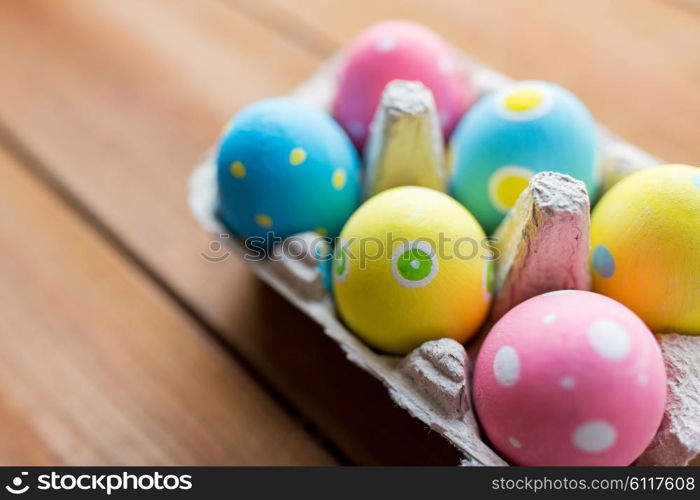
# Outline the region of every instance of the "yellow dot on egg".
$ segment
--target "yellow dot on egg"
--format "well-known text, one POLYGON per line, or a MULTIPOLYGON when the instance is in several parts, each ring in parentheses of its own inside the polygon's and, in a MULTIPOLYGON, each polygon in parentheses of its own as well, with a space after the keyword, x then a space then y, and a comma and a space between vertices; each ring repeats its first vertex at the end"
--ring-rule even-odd
POLYGON ((255 216, 255 222, 260 226, 264 228, 269 228, 273 225, 273 221, 271 217, 269 215, 265 214, 259 214, 255 216))
POLYGON ((327 231, 325 228, 321 227, 319 227, 314 230, 316 233, 323 237, 327 236, 327 231))
POLYGON ((542 104, 545 98, 544 94, 538 89, 531 87, 521 87, 508 94, 504 99, 504 104, 507 109, 514 112, 522 112, 530 110, 542 104))
POLYGON ((519 195, 528 185, 528 179, 523 177, 513 176, 503 179, 497 188, 497 197, 502 204, 511 207, 515 204, 519 195))
POLYGON ((290 164, 294 166, 298 166, 306 160, 307 156, 306 150, 300 147, 295 147, 297 148, 292 149, 289 156, 289 160, 290 164))
POLYGON ((230 167, 230 171, 233 176, 240 179, 241 178, 245 177, 246 173, 246 169, 242 162, 236 161, 235 161, 231 163, 230 167))
POLYGON ((489 179, 488 187, 489 197, 494 207, 503 213, 507 213, 515 204, 520 194, 528 185, 530 179, 534 173, 530 170, 526 168, 515 166, 505 166, 495 171, 489 179))
POLYGON ((345 186, 346 180, 346 172, 342 169, 336 169, 333 173, 332 179, 332 183, 333 187, 337 190, 341 190, 345 186))

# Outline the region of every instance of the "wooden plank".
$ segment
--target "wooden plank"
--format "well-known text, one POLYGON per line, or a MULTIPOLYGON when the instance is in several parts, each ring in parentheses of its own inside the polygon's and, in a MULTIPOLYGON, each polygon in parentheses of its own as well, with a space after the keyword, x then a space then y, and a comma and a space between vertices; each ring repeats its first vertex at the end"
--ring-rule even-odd
POLYGON ((275 294, 259 284, 238 260, 229 258, 215 265, 199 255, 208 250, 208 237, 190 217, 186 204, 186 178, 204 150, 215 141, 217 132, 231 113, 253 99, 284 93, 303 80, 320 61, 318 57, 289 43, 286 39, 216 1, 85 1, 55 2, 49 1, 0 2, 0 100, 0 118, 10 139, 32 150, 46 170, 46 174, 79 199, 112 233, 189 305, 201 321, 227 338, 292 405, 316 424, 353 461, 370 464, 456 463, 457 453, 420 423, 392 405, 380 384, 347 362, 334 344, 322 335, 318 328, 275 294))
POLYGON ((316 46, 330 52, 370 24, 388 18, 405 18, 420 21, 434 28, 458 48, 516 79, 544 79, 560 83, 580 96, 592 111, 595 117, 618 134, 669 161, 700 164, 700 120, 700 93, 700 18, 672 5, 655 0, 639 0, 570 2, 503 0, 485 2, 477 0, 406 0, 399 2, 388 0, 361 0, 350 2, 329 2, 325 0, 270 0, 266 2, 251 0, 226 0, 231 4, 293 38, 304 26, 319 42, 316 46))
POLYGON ((334 459, 242 369, 138 269, 119 254, 4 149, 0 148, 0 373, 0 463, 4 465, 89 464, 159 465, 178 464, 334 464, 334 459))
POLYGON ((688 13, 692 15, 700 15, 700 0, 660 0, 667 3, 680 9, 684 9, 688 13))
POLYGON ((203 261, 198 254, 207 250, 207 238, 190 219, 184 202, 186 174, 202 150, 212 143, 226 116, 254 98, 283 93, 302 80, 332 48, 371 21, 364 12, 378 18, 414 13, 444 33, 453 43, 517 77, 557 78, 587 100, 599 119, 618 118, 623 126, 613 128, 658 154, 689 162, 699 162, 686 132, 675 137, 681 148, 666 139, 676 121, 694 114, 694 97, 683 90, 651 100, 637 85, 638 74, 652 79, 642 87, 663 90, 667 73, 673 81, 695 75, 692 65, 677 62, 681 54, 691 59, 695 26, 665 11, 651 31, 662 47, 638 58, 636 40, 645 33, 644 26, 627 28, 625 7, 609 22, 600 3, 580 5, 576 13, 550 2, 531 12, 512 1, 491 6, 457 2, 420 4, 413 2, 334 3, 330 9, 321 2, 299 2, 293 9, 274 5, 269 31, 241 14, 211 2, 69 2, 8 2, 0 4, 0 58, 4 69, 0 84, 0 118, 20 141, 32 148, 53 175, 57 177, 211 325, 226 336, 297 408, 310 418, 353 459, 365 463, 447 463, 455 458, 418 425, 389 404, 380 386, 347 364, 316 328, 275 295, 256 284, 239 262, 229 258, 219 265, 203 261), (327 15, 313 32, 301 22, 308 13, 327 15), (624 85, 601 85, 617 76, 633 86, 631 99, 624 85), (647 108, 669 106, 668 111, 660 114, 647 108), (653 128, 648 126, 650 116, 657 117, 653 128), (682 29, 668 27, 677 21, 682 29))

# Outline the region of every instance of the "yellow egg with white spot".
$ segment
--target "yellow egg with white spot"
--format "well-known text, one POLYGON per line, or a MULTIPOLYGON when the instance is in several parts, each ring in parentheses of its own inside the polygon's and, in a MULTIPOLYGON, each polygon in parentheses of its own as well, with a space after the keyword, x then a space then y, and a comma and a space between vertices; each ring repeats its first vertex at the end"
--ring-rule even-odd
POLYGON ((382 192, 369 199, 353 214, 344 227, 336 247, 332 273, 334 293, 339 314, 350 329, 372 346, 382 351, 399 354, 406 353, 426 341, 447 337, 463 343, 478 330, 487 313, 491 296, 492 249, 477 221, 462 205, 446 194, 422 187, 404 186, 382 192))
POLYGON ((700 168, 686 165, 667 165, 642 170, 627 177, 611 188, 601 199, 592 214, 591 229, 591 260, 595 290, 624 304, 641 317, 653 332, 674 332, 686 334, 700 334, 700 168))

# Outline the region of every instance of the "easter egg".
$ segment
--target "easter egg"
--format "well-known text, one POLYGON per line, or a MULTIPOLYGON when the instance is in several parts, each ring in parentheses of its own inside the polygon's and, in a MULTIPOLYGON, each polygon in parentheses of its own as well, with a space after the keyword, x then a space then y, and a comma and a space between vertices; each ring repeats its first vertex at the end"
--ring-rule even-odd
POLYGON ((684 165, 668 165, 646 169, 633 174, 613 186, 600 200, 592 213, 591 226, 591 262, 594 290, 621 302, 638 314, 655 333, 672 332, 699 335, 700 331, 700 168, 684 165))
POLYGON ((516 306, 495 324, 483 343, 475 365, 473 384, 473 399, 479 421, 490 441, 506 460, 517 465, 542 466, 622 466, 631 464, 650 443, 660 425, 666 398, 665 374, 661 351, 653 335, 640 319, 626 307, 607 297, 590 292, 567 290, 537 296, 516 306))
POLYGON ((530 176, 543 171, 554 171, 567 174, 584 182, 591 196, 595 196, 598 185, 596 166, 596 128, 591 115, 582 103, 570 92, 554 84, 540 81, 525 81, 512 84, 479 100, 462 119, 452 135, 450 146, 451 176, 451 188, 453 195, 470 210, 488 233, 492 232, 517 200, 518 196, 527 187, 530 176))
POLYGON ((405 186, 386 190, 367 200, 352 216, 344 227, 336 246, 332 272, 335 299, 340 316, 353 331, 373 347, 391 353, 406 353, 426 341, 446 337, 464 342, 477 330, 486 315, 491 296, 492 255, 482 230, 469 212, 448 195, 423 187, 405 186))
POLYGON ((385 86, 394 79, 420 81, 432 91, 435 101, 443 133, 448 136, 467 107, 474 99, 474 94, 464 75, 459 69, 452 50, 440 36, 425 26, 408 21, 392 20, 373 25, 359 35, 346 49, 344 62, 339 74, 337 92, 332 108, 333 115, 348 133, 361 151, 364 146, 369 127, 385 86))
POLYGON ((330 237, 336 236, 347 219, 360 202, 359 158, 351 142, 338 124, 325 112, 286 98, 276 98, 260 101, 245 108, 236 115, 220 141, 217 162, 217 175, 220 200, 219 213, 226 226, 242 237, 260 239, 258 243, 269 242, 274 238, 284 238, 296 233, 315 230, 330 237))

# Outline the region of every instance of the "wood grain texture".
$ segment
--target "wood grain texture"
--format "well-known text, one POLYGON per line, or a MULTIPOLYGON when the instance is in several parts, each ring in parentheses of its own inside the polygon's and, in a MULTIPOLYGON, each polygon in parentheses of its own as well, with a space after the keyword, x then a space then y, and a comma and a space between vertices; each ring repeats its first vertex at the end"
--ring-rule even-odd
POLYGON ((199 319, 225 337, 304 417, 313 421, 352 461, 367 464, 457 463, 458 455, 448 444, 391 403, 382 385, 348 362, 334 343, 323 336, 318 327, 273 292, 259 284, 238 259, 230 258, 214 265, 199 254, 208 251, 209 238, 190 216, 186 203, 186 180, 194 164, 213 142, 226 119, 238 108, 255 99, 287 92, 311 73, 320 60, 223 4, 207 1, 72 1, 60 4, 50 1, 0 2, 0 63, 5 70, 0 81, 0 120, 18 142, 32 151, 44 166, 48 176, 67 190, 194 310, 199 319))
POLYGON ((240 107, 256 99, 287 92, 304 79, 329 54, 371 21, 397 16, 418 19, 436 28, 457 46, 516 78, 548 78, 570 87, 585 100, 599 119, 627 138, 670 160, 700 163, 698 84, 700 80, 698 19, 683 14, 682 10, 659 2, 562 2, 392 1, 253 0, 149 0, 68 0, 64 2, 1 0, 0 5, 0 120, 8 136, 37 157, 48 180, 66 191, 188 307, 199 322, 227 339, 294 408, 326 434, 351 460, 363 463, 456 463, 456 452, 391 403, 379 384, 347 362, 332 342, 281 298, 257 282, 239 261, 229 258, 215 264, 202 258, 210 240, 187 213, 185 181, 192 167, 215 139, 224 121, 240 107))
POLYGON ((214 342, 175 307, 169 299, 31 175, 29 171, 0 148, 0 376, 0 464, 12 464, 333 464, 334 460, 294 421, 214 342))

